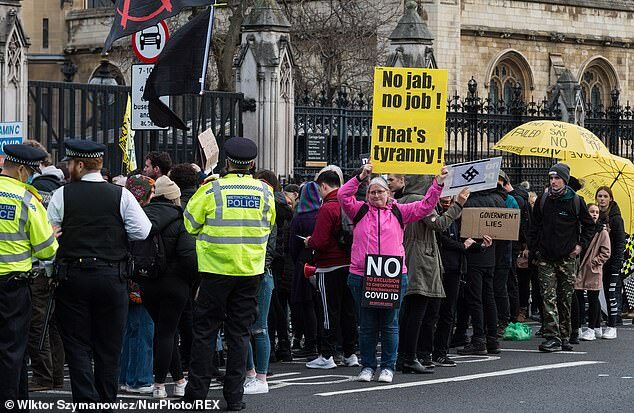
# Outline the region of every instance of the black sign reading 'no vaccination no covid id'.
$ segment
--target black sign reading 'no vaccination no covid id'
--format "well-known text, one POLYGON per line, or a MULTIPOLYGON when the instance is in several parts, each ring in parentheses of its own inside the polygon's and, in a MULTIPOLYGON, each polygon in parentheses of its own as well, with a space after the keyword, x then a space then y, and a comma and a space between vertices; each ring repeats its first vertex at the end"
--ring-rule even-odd
POLYGON ((387 309, 394 309, 399 307, 400 301, 403 266, 403 257, 367 254, 366 259, 366 272, 363 278, 363 287, 361 305, 363 307, 387 309))

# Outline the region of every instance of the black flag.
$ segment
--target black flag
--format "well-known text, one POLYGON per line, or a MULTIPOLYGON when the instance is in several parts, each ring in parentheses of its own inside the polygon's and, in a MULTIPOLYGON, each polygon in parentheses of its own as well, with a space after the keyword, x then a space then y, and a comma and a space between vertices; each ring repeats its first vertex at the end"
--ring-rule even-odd
POLYGON ((213 5, 214 0, 116 0, 114 22, 108 37, 104 46, 103 52, 109 51, 114 41, 120 38, 137 32, 149 27, 157 25, 160 21, 178 14, 186 7, 203 6, 213 5))
POLYGON ((144 100, 148 101, 150 118, 157 126, 164 127, 172 126, 181 129, 188 129, 184 122, 165 105, 159 100, 159 96, 193 94, 200 92, 200 81, 206 47, 208 27, 211 11, 211 7, 194 18, 174 34, 166 44, 146 83, 143 96, 144 100))

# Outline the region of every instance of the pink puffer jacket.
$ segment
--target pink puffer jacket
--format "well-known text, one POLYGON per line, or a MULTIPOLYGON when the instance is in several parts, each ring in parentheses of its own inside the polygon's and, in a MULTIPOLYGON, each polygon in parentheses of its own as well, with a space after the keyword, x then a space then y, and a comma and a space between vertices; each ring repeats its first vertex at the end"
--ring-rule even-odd
MULTIPOLYGON (((350 273, 361 276, 365 275, 365 258, 367 254, 376 254, 398 256, 405 256, 403 244, 404 231, 401 227, 397 217, 393 215, 391 208, 394 201, 390 200, 385 208, 376 208, 369 204, 369 209, 366 215, 355 225, 351 256, 350 273)), ((395 204, 401 212, 404 225, 422 219, 433 211, 438 201, 443 188, 435 180, 423 199, 417 202, 406 204, 395 204)), ((352 220, 365 202, 356 200, 355 195, 360 183, 358 179, 354 177, 344 184, 339 190, 338 199, 344 212, 352 220)), ((404 263, 404 273, 408 273, 404 263)))

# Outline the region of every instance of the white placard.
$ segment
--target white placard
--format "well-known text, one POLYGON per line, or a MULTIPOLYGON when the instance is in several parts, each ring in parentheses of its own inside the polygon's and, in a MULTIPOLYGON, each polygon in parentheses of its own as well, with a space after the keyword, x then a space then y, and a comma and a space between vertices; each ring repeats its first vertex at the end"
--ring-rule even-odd
POLYGON ((441 196, 451 196, 459 194, 463 188, 468 187, 473 192, 496 188, 502 161, 502 157, 485 159, 457 164, 452 165, 448 165, 449 173, 445 181, 444 189, 441 196))
MULTIPOLYGON (((132 101, 131 130, 164 130, 169 128, 162 128, 155 125, 150 118, 148 108, 148 102, 142 98, 147 79, 151 73, 154 65, 150 64, 138 64, 132 66, 132 91, 131 95, 132 101)), ((169 107, 170 101, 169 96, 164 96, 159 99, 169 107)))

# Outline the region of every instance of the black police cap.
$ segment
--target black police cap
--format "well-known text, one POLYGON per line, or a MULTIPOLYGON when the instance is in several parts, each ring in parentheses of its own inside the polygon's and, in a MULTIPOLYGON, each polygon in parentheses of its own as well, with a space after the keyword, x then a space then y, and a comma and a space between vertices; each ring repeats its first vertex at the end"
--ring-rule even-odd
POLYGON ((66 150, 66 157, 61 161, 67 161, 74 158, 100 158, 104 156, 106 148, 105 145, 87 140, 79 140, 76 139, 70 140, 64 142, 66 150))
POLYGON ((239 165, 246 165, 257 158, 257 146, 252 140, 241 137, 233 137, 225 142, 224 148, 225 150, 225 155, 228 160, 239 165))
POLYGON ((5 160, 13 163, 27 166, 37 170, 39 168, 40 162, 46 159, 48 155, 45 151, 28 145, 20 144, 9 144, 2 147, 6 155, 5 160))

